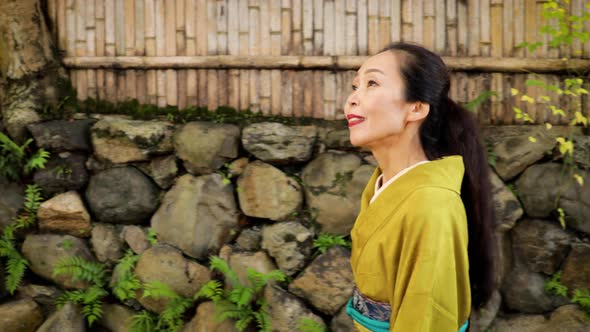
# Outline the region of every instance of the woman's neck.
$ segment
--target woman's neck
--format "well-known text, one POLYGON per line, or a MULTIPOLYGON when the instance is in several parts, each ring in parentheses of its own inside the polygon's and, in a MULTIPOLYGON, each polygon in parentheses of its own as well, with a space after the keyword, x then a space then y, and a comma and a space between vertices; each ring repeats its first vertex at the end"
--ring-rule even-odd
POLYGON ((371 150, 383 174, 383 183, 384 183, 406 168, 423 161, 427 161, 428 159, 422 147, 418 136, 417 135, 410 139, 398 138, 393 138, 388 142, 375 147, 371 147, 371 150))

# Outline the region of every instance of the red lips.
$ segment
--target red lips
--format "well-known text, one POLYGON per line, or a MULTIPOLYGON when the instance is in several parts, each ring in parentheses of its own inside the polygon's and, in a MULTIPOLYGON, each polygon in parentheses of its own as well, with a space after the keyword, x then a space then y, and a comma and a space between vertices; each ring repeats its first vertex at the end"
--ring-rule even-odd
POLYGON ((365 118, 354 114, 350 114, 346 116, 346 117, 348 121, 348 126, 349 128, 361 123, 365 120, 365 118))

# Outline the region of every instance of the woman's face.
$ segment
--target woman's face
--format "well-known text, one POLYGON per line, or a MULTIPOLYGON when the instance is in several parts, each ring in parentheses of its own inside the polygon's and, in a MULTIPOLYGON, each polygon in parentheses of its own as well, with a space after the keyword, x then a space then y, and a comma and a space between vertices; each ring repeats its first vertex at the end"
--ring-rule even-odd
POLYGON ((379 145, 387 144, 403 133, 411 115, 411 111, 417 103, 407 103, 404 98, 404 85, 400 73, 399 56, 387 51, 371 57, 362 65, 352 83, 352 90, 346 102, 344 109, 350 131, 350 140, 353 145, 371 149, 379 145))

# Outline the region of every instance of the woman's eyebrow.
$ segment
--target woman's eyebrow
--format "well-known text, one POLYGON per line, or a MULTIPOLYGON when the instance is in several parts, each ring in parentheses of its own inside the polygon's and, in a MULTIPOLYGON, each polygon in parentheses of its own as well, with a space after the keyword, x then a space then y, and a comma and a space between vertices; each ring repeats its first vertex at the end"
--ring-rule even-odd
POLYGON ((373 68, 365 70, 364 75, 365 73, 365 75, 369 73, 374 72, 381 73, 379 74, 385 75, 385 73, 379 69, 373 68))

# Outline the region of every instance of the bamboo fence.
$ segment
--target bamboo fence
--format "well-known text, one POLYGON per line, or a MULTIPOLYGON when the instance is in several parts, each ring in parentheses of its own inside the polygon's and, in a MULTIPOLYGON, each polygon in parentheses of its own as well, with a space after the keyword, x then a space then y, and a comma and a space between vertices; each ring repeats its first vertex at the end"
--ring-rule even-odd
MULTIPOLYGON (((581 71, 590 69, 590 41, 559 48, 540 47, 534 52, 515 47, 524 41, 544 40, 539 28, 547 23, 542 14, 543 0, 74 0, 47 0, 47 9, 53 35, 80 99, 93 98, 112 101, 132 99, 161 106, 176 105, 181 109, 190 106, 204 106, 210 109, 225 106, 284 116, 308 116, 327 119, 343 119, 342 109, 350 90, 350 84, 356 70, 368 55, 374 54, 392 41, 417 42, 442 55, 451 71, 451 97, 460 102, 467 102, 485 91, 494 91, 499 94, 482 104, 478 111, 481 124, 507 124, 522 123, 514 119, 513 106, 518 106, 530 113, 537 123, 567 124, 568 119, 553 116, 539 96, 546 94, 537 87, 526 87, 525 80, 531 78, 555 84, 563 77, 566 64, 581 71), (534 104, 525 103, 510 95, 511 87, 525 92, 535 99, 534 104)), ((582 104, 586 114, 590 112, 590 98, 556 96, 565 105, 582 104)), ((582 13, 586 0, 570 0, 571 13, 582 13)), ((586 22, 585 29, 590 32, 590 22, 586 22)))

